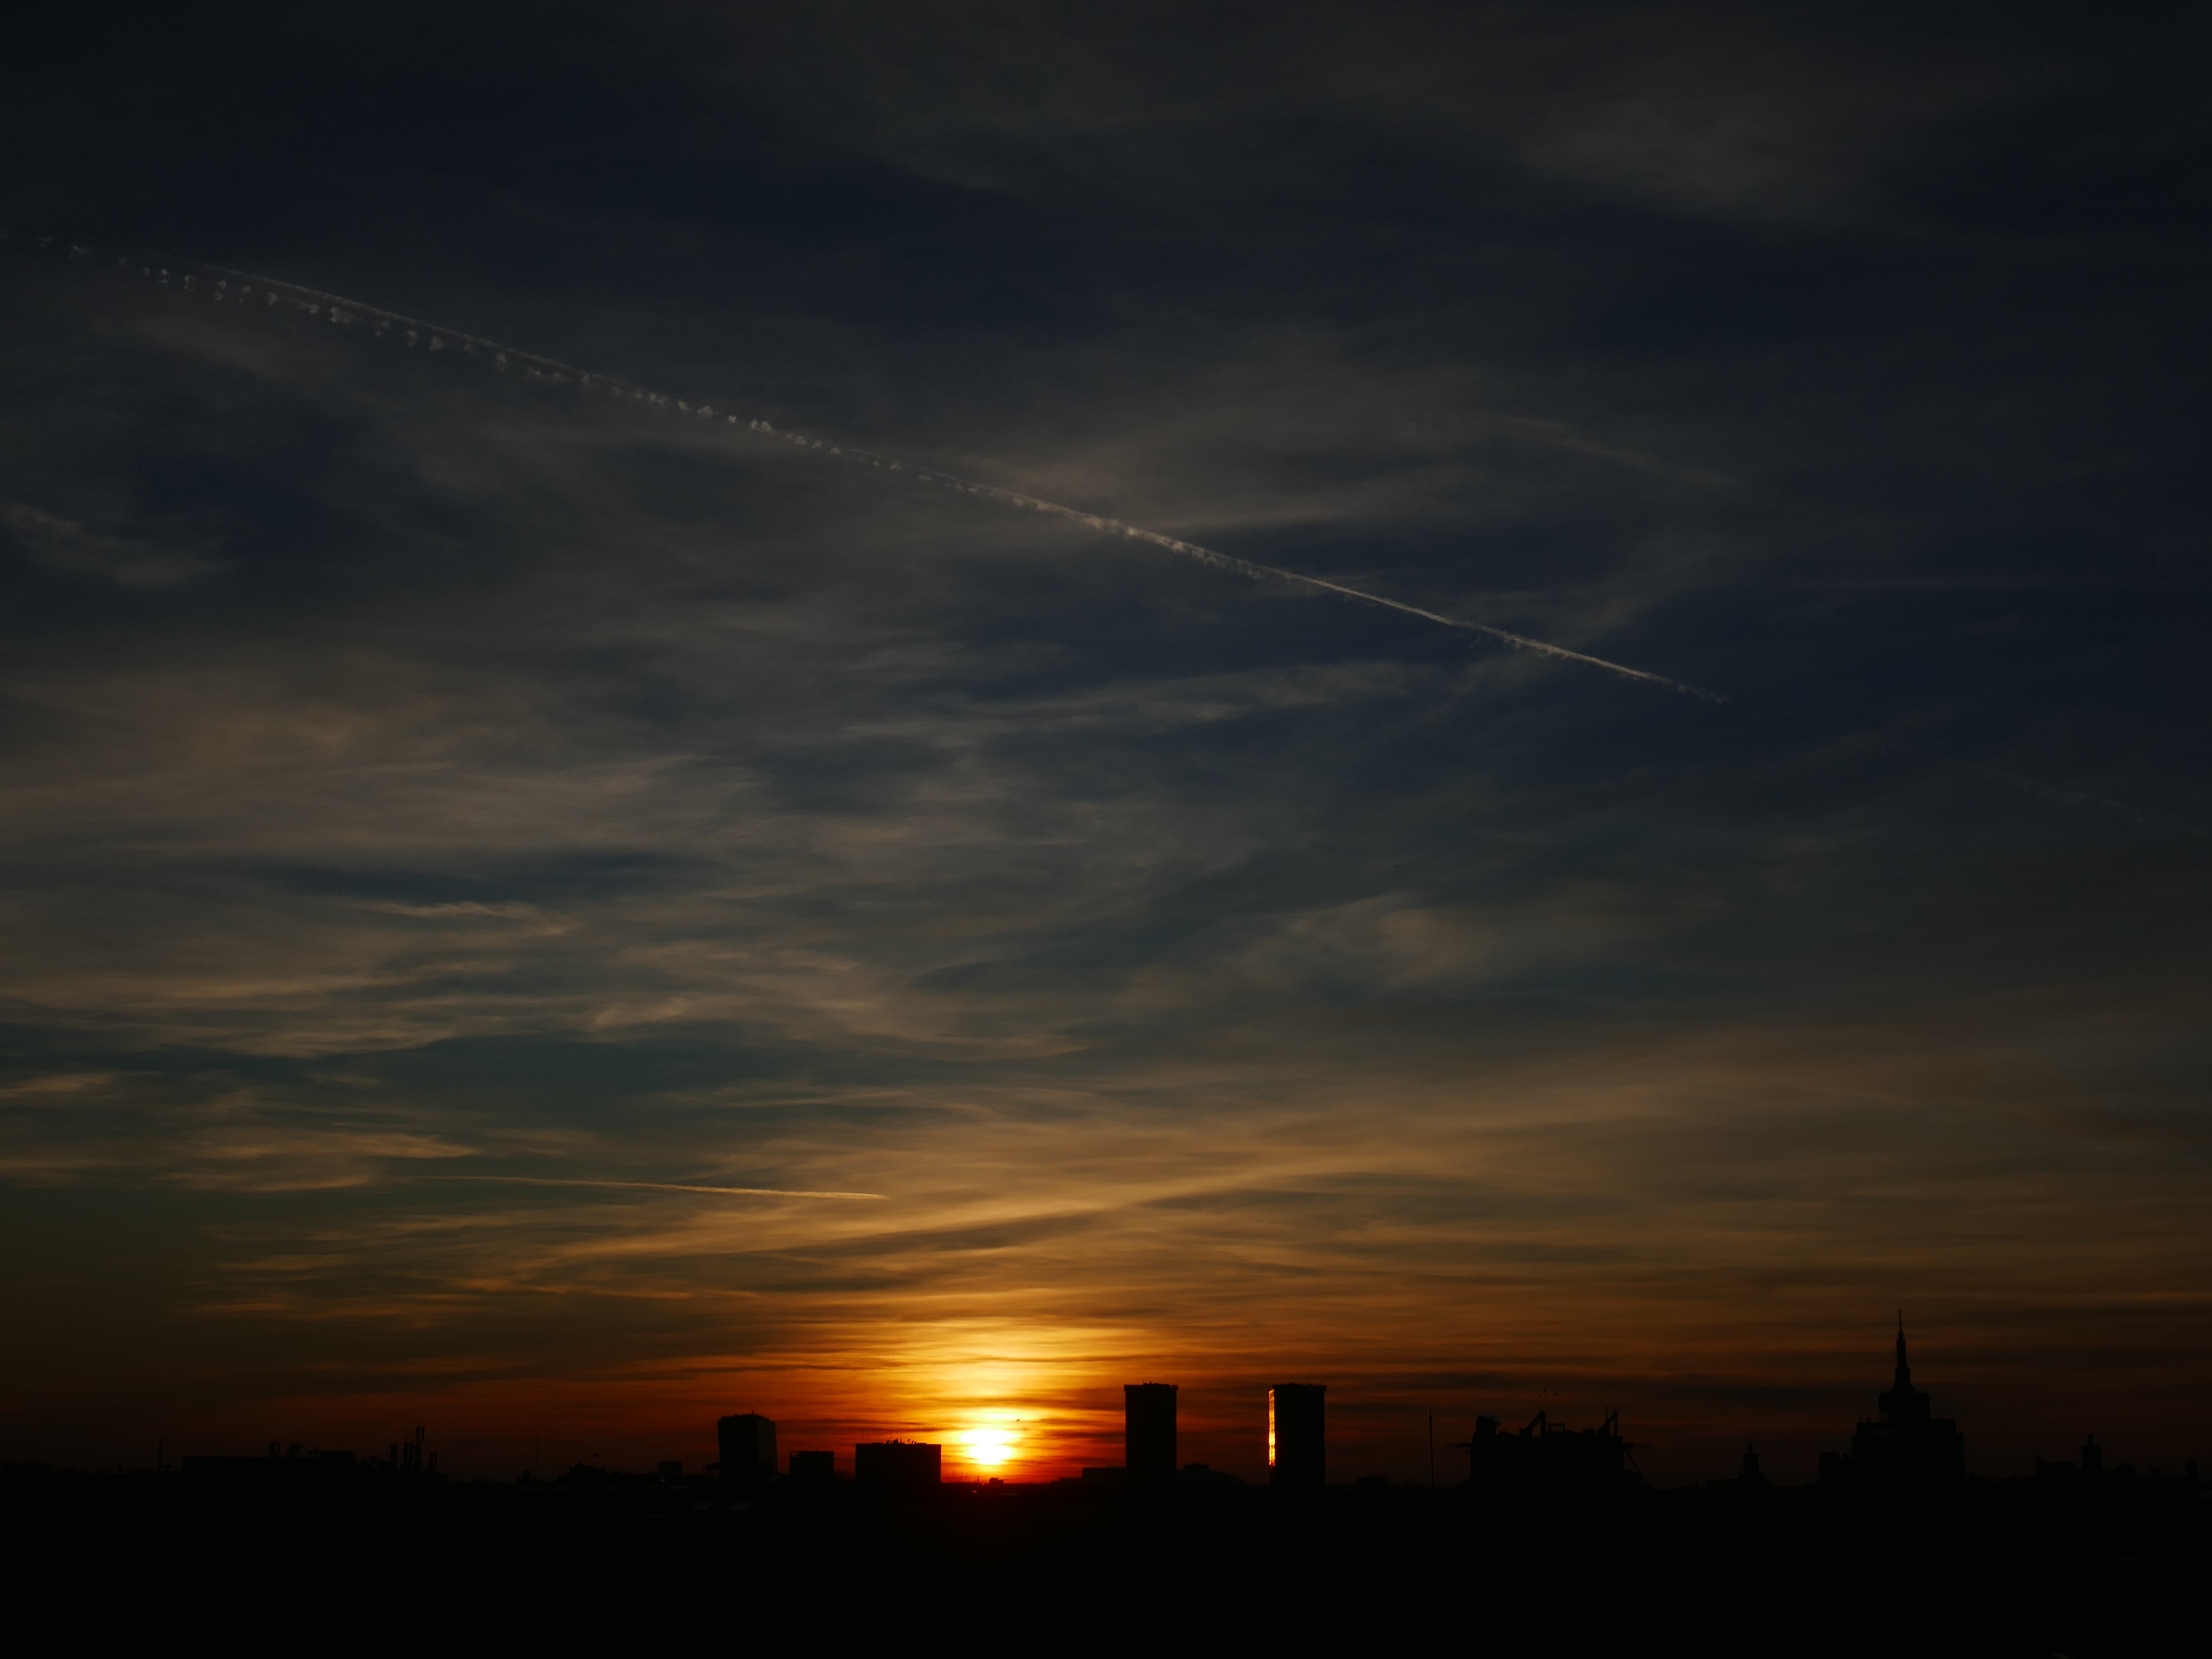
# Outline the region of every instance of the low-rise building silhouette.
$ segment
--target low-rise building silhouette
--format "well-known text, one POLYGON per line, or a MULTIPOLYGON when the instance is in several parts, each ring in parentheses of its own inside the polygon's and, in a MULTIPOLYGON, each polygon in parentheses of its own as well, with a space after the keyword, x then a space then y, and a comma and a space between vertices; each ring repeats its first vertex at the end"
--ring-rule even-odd
POLYGON ((777 1468, 775 1424, 763 1415, 748 1413, 723 1417, 716 1422, 721 1477, 725 1482, 750 1484, 774 1476, 777 1468))
POLYGON ((2145 1492, 2169 1489, 2192 1494, 2200 1489, 2198 1462, 2193 1458, 2184 1462, 2178 1477, 2166 1477, 2157 1466, 2142 1474, 2130 1462, 2107 1468, 2104 1449, 2094 1434, 2087 1434, 2079 1453, 2079 1462, 2034 1458, 2035 1474, 2039 1484, 2060 1483, 2084 1492, 2101 1489, 2109 1495, 2140 1484, 2145 1492))
POLYGON ((2064 1480, 2081 1475, 2097 1476, 2103 1473, 2103 1449, 2098 1443, 2094 1434, 2088 1434, 2081 1449, 2079 1464, 2065 1460, 2046 1461, 2039 1455, 2034 1459, 2037 1478, 2045 1480, 2064 1480))
POLYGON ((316 1451, 302 1456, 295 1445, 288 1454, 276 1448, 267 1455, 185 1455, 179 1460, 182 1475, 195 1486, 224 1486, 243 1489, 283 1489, 354 1482, 373 1472, 380 1477, 389 1472, 384 1465, 357 1461, 352 1451, 316 1451))
POLYGON ((1176 1486, 1186 1489, 1243 1489, 1249 1483, 1227 1471, 1216 1470, 1202 1462, 1184 1464, 1176 1475, 1176 1486))
POLYGON ((854 1468, 856 1485, 872 1486, 934 1486, 941 1482, 942 1445, 892 1440, 882 1443, 864 1443, 855 1446, 854 1468))
POLYGON ((180 1460, 180 1471, 197 1489, 298 1490, 362 1486, 402 1478, 411 1482, 441 1483, 437 1450, 425 1447, 426 1430, 417 1427, 413 1441, 392 1443, 387 1459, 358 1458, 354 1451, 306 1448, 299 1443, 269 1442, 266 1455, 188 1455, 180 1460))
MULTIPOLYGON (((1455 1445, 1469 1454, 1468 1486, 1481 1489, 1599 1489, 1642 1484, 1631 1456, 1634 1449, 1620 1434, 1618 1412, 1610 1413, 1598 1427, 1577 1431, 1552 1419, 1541 1410, 1517 1433, 1503 1433, 1498 1418, 1479 1416, 1473 1439, 1455 1445)), ((1748 1468, 1756 1468, 1756 1455, 1747 1453, 1748 1468)))
POLYGON ((1125 1464, 1128 1483, 1133 1485, 1172 1485, 1176 1471, 1177 1385, 1153 1382, 1125 1385, 1125 1464))
POLYGON ((1269 1390, 1267 1445, 1270 1486, 1280 1489, 1317 1489, 1326 1485, 1325 1384, 1279 1384, 1269 1390))
POLYGON ((1861 1419, 1853 1435, 1850 1455, 1826 1453, 1820 1460, 1822 1484, 1878 1488, 1920 1487, 1958 1481, 1965 1474, 1963 1439, 1954 1419, 1934 1419, 1929 1395, 1913 1387, 1908 1359, 1906 1339, 1900 1316, 1895 1343, 1895 1366, 1892 1388, 1878 1396, 1879 1419, 1861 1419))

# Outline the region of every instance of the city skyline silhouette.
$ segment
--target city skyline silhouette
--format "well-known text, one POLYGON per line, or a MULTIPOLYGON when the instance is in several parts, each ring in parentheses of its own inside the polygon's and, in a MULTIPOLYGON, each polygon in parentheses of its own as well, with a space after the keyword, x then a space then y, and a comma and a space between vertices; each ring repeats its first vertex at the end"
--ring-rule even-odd
MULTIPOLYGON (((1265 1391, 1264 1474, 1254 1482, 1209 1462, 1179 1462, 1179 1385, 1153 1382, 1124 1384, 1121 1463, 1085 1465, 1076 1474, 1021 1461, 1009 1444, 963 1463, 960 1444, 925 1439, 926 1431, 834 1447, 779 1445, 777 1419, 756 1412, 726 1414, 714 1423, 714 1456, 703 1463, 655 1459, 655 1478, 678 1480, 687 1469, 748 1493, 784 1478, 800 1482, 847 1480, 877 1487, 974 1484, 1172 1487, 1194 1470, 1210 1480, 1291 1491, 1327 1487, 1326 1384, 1278 1385, 1265 1391)), ((1924 1492, 1961 1487, 1969 1478, 2017 1480, 2031 1470, 1973 1468, 1956 1420, 1934 1417, 1929 1392, 1914 1388, 1902 1312, 1899 1312, 1891 1388, 1877 1396, 1877 1413, 1818 1455, 1816 1485, 1840 1493, 1924 1492)), ((1464 1470, 1443 1484, 1488 1489, 1595 1491, 1650 1485, 1634 1454, 1651 1449, 1627 1439, 1616 1408, 1594 1426, 1577 1427, 1542 1407, 1518 1430, 1493 1413, 1476 1413, 1472 1438, 1450 1445, 1467 1457, 1464 1470)), ((294 1442, 270 1441, 265 1457, 178 1448, 178 1469, 210 1477, 227 1469, 265 1480, 267 1462, 283 1462, 328 1474, 373 1467, 402 1478, 436 1477, 439 1449, 426 1448, 427 1428, 417 1425, 410 1440, 392 1443, 383 1460, 294 1442)), ((2077 1459, 2033 1457, 2035 1479, 2102 1476, 2105 1449, 2087 1431, 2077 1459)), ((1775 1485, 1754 1443, 1745 1443, 1735 1481, 1746 1486, 1775 1485)), ((610 1474, 598 1450, 570 1465, 570 1476, 596 1481, 610 1474)), ((2193 1490, 2199 1461, 2193 1455, 2173 1460, 2173 1477, 2193 1490)), ((541 1439, 520 1480, 539 1480, 541 1439)), ((1371 1468, 1335 1485, 1389 1480, 1371 1468)), ((2115 1463, 2114 1474, 2137 1475, 2136 1464, 2115 1463)), ((169 1472, 168 1457, 158 1449, 154 1469, 169 1472)), ((1710 1474, 1686 1485, 1728 1484, 1710 1474)), ((2166 1467, 2149 1464, 2150 1479, 2165 1479, 2166 1467)))

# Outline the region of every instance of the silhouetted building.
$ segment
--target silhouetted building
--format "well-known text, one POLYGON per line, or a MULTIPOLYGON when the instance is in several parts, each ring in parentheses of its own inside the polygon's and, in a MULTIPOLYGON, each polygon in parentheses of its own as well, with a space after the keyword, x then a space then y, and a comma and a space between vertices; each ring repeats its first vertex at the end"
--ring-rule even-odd
POLYGON ((265 1486, 292 1478, 302 1471, 299 1462, 272 1455, 269 1456, 187 1455, 180 1459, 182 1478, 196 1485, 265 1486))
POLYGON ((830 1450, 794 1450, 789 1455, 789 1476, 793 1480, 821 1483, 834 1481, 836 1475, 836 1454, 830 1450))
POLYGON ((756 1413, 744 1413, 720 1418, 717 1425, 721 1479, 726 1481, 750 1484, 774 1475, 777 1467, 775 1426, 772 1420, 756 1413))
POLYGON ((1317 1489, 1326 1485, 1325 1417, 1326 1385, 1279 1384, 1270 1389, 1268 1399, 1268 1465, 1271 1486, 1286 1489, 1317 1489))
POLYGON ((942 1446, 932 1443, 909 1443, 895 1439, 887 1442, 856 1444, 854 1467, 856 1484, 874 1486, 934 1486, 941 1481, 942 1446))
MULTIPOLYGON (((1518 1433, 1504 1433, 1496 1417, 1479 1416, 1473 1439, 1456 1447, 1469 1453, 1468 1486, 1476 1488, 1600 1489, 1641 1484, 1630 1456, 1634 1449, 1620 1434, 1617 1412, 1612 1413, 1595 1428, 1577 1431, 1553 1421, 1541 1410, 1518 1433)), ((1756 1454, 1747 1454, 1747 1466, 1756 1469, 1756 1454)))
POLYGON ((1174 1481, 1176 1468, 1177 1386, 1157 1382, 1125 1385, 1125 1465, 1131 1485, 1170 1485, 1174 1481))
POLYGON ((1228 1472, 1212 1470, 1206 1463, 1186 1463, 1176 1474, 1176 1484, 1182 1488, 1214 1488, 1243 1489, 1249 1484, 1228 1472))
POLYGON ((1742 1455, 1741 1468, 1737 1481, 1738 1485, 1746 1487, 1763 1486, 1768 1484, 1762 1472, 1759 1455, 1753 1446, 1747 1443, 1742 1455))
POLYGON ((294 1490, 311 1485, 320 1486, 351 1482, 381 1473, 374 1462, 357 1462, 353 1451, 313 1451, 303 1455, 296 1443, 287 1449, 273 1444, 266 1456, 191 1455, 180 1458, 181 1474, 197 1486, 258 1490, 294 1490))
POLYGON ((2038 1479, 2064 1480, 2081 1476, 2094 1477, 2103 1474, 2103 1449, 2096 1443, 2094 1434, 2089 1434, 2081 1449, 2079 1468, 2075 1462, 2065 1461, 2047 1461, 2038 1455, 2034 1461, 2038 1479))
POLYGON ((1129 1472, 1124 1466, 1093 1466, 1082 1468, 1079 1479, 1085 1488, 1120 1487, 1127 1484, 1129 1472))
POLYGON ((1933 1419, 1929 1395, 1913 1387, 1908 1362, 1906 1340, 1900 1319, 1895 1342, 1895 1368, 1892 1389, 1878 1396, 1879 1419, 1861 1419, 1852 1437, 1850 1455, 1824 1454, 1820 1465, 1822 1483, 1884 1488, 1926 1486, 1959 1480, 1965 1474, 1963 1440, 1954 1420, 1933 1419))
POLYGON ((658 1463, 656 1470, 657 1478, 665 1480, 673 1481, 682 1479, 683 1467, 681 1462, 664 1461, 658 1463))

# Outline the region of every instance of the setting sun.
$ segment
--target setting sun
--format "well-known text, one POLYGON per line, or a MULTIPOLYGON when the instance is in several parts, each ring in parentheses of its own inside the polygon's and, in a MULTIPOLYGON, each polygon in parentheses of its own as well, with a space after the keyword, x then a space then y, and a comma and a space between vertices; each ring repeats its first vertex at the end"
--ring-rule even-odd
POLYGON ((1019 1420, 1009 1418, 1002 1421, 982 1425, 963 1431, 955 1437, 968 1462, 978 1467, 996 1469, 1015 1459, 1020 1438, 1019 1420))

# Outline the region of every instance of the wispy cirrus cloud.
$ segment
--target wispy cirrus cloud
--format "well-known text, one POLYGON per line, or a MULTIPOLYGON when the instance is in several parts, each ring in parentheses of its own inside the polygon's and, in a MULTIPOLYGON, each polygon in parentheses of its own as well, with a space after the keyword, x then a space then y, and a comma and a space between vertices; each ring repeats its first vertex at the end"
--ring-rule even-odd
POLYGON ((19 502, 0 507, 0 524, 47 569, 61 574, 106 581, 126 589, 160 590, 190 582, 222 569, 222 562, 210 557, 93 531, 80 523, 19 502))

